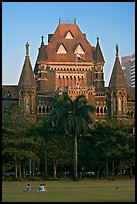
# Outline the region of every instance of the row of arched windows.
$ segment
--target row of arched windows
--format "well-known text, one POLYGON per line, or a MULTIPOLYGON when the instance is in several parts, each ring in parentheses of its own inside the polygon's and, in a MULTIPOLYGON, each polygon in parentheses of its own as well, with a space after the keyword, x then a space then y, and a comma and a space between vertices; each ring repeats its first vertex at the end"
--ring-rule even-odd
MULTIPOLYGON (((55 71, 53 70, 60 71, 76 71, 76 68, 50 68, 50 70, 55 71)), ((78 71, 92 71, 92 68, 91 67, 87 68, 83 67, 84 68, 79 68, 78 71)))
POLYGON ((96 109, 97 114, 98 113, 102 113, 102 114, 107 112, 106 106, 97 106, 96 109))
POLYGON ((45 106, 47 107, 43 106, 39 106, 38 109, 38 113, 40 114, 44 114, 48 113, 52 110, 52 106, 45 106))
POLYGON ((131 110, 132 111, 127 111, 127 115, 132 116, 133 116, 133 111, 131 110))
POLYGON ((112 97, 113 105, 113 109, 114 111, 119 110, 117 111, 125 112, 126 108, 126 102, 127 104, 126 99, 126 97, 122 91, 119 91, 117 95, 115 94, 117 93, 113 92, 112 97))

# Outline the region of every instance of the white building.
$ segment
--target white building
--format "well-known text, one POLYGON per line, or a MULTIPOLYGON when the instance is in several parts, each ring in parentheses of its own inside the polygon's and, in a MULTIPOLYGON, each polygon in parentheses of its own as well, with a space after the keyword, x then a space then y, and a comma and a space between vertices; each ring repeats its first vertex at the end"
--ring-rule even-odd
POLYGON ((131 72, 131 87, 135 87, 135 56, 130 60, 131 72))
POLYGON ((122 68, 124 72, 124 75, 127 81, 128 86, 135 87, 135 54, 134 54, 130 56, 127 56, 121 57, 121 62, 122 68))

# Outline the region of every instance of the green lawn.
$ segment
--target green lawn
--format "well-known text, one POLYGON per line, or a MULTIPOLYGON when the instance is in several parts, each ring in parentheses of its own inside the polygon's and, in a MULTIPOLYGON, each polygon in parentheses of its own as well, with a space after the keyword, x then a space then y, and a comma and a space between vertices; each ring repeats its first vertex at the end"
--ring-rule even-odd
POLYGON ((111 180, 92 180, 84 179, 76 182, 70 181, 72 180, 64 181, 33 181, 29 182, 25 181, 24 182, 20 181, 3 181, 2 184, 2 202, 58 202, 80 202, 84 201, 95 202, 119 202, 135 202, 135 180, 133 179, 118 179, 113 181, 111 180), (45 183, 47 187, 48 192, 37 192, 36 190, 40 185, 41 183, 45 183), (30 192, 23 192, 23 189, 26 187, 27 183, 30 183, 32 187, 32 191, 30 192), (115 187, 118 186, 117 190, 115 187))

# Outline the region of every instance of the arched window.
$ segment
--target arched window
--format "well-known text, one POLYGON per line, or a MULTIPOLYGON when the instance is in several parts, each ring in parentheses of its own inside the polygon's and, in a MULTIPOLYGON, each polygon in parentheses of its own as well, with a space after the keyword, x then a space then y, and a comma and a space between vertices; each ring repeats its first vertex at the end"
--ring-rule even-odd
POLYGON ((113 93, 113 97, 114 107, 114 111, 116 111, 116 93, 113 93))
POLYGON ((104 77, 104 73, 102 73, 102 80, 104 77))
POLYGON ((61 76, 59 74, 59 86, 61 86, 61 76))
POLYGON ((46 109, 46 113, 49 113, 49 107, 47 105, 46 109))
POLYGON ((126 109, 126 100, 127 99, 123 98, 123 111, 127 110, 126 109))
POLYGON ((103 107, 101 105, 100 112, 101 113, 103 113, 103 107))
POLYGON ((104 113, 106 113, 106 105, 104 108, 104 113))
POLYGON ((23 96, 23 90, 20 90, 20 96, 23 96))
POLYGON ((97 113, 99 113, 99 107, 97 107, 97 113))
POLYGON ((21 110, 24 111, 24 98, 21 98, 21 110))
POLYGON ((66 76, 66 84, 64 85, 68 86, 68 76, 66 76))
POLYGON ((7 98, 11 99, 9 98, 11 98, 11 94, 9 90, 7 93, 7 98))
POLYGON ((133 111, 132 112, 131 110, 130 115, 133 116, 133 111))
POLYGON ((121 111, 122 109, 122 101, 121 96, 118 100, 118 110, 121 111))
POLYGON ((122 111, 123 107, 123 93, 120 91, 118 91, 118 110, 121 111, 122 111))
POLYGON ((45 107, 43 105, 43 113, 45 113, 45 107))
POLYGON ((35 106, 35 98, 36 97, 32 96, 32 107, 31 105, 32 112, 34 112, 35 106))
POLYGON ((41 113, 41 107, 39 105, 39 113, 41 113))
POLYGON ((30 101, 29 97, 26 97, 26 109, 29 113, 30 109, 30 101))

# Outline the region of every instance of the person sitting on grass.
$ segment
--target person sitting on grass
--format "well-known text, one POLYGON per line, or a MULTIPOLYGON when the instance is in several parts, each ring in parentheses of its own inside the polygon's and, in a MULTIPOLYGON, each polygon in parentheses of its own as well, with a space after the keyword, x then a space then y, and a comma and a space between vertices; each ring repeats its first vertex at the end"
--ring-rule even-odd
POLYGON ((45 184, 44 185, 44 190, 47 191, 47 188, 45 184))
POLYGON ((40 188, 36 191, 45 191, 44 186, 41 184, 40 188))
POLYGON ((26 189, 24 189, 24 192, 28 192, 31 191, 31 185, 29 183, 26 187, 26 189))

